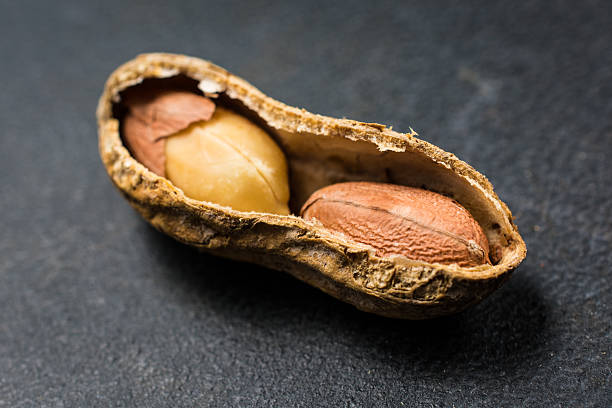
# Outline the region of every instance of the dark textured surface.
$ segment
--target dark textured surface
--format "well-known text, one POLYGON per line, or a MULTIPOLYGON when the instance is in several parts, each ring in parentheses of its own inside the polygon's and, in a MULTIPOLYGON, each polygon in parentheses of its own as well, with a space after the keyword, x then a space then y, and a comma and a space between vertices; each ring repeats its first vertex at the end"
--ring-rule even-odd
POLYGON ((204 406, 611 406, 612 186, 612 9, 607 1, 511 2, 366 2, 335 6, 328 3, 216 2, 152 2, 2 2, 0 6, 0 70, 2 77, 0 156, 0 407, 204 406), (274 98, 318 113, 384 123, 405 131, 411 125, 423 138, 453 152, 487 175, 515 214, 530 253, 508 283, 483 303, 457 316, 423 322, 394 321, 361 313, 283 274, 202 255, 161 235, 145 224, 112 187, 98 158, 94 110, 106 76, 120 63, 146 51, 172 51, 207 58, 245 78, 274 98))

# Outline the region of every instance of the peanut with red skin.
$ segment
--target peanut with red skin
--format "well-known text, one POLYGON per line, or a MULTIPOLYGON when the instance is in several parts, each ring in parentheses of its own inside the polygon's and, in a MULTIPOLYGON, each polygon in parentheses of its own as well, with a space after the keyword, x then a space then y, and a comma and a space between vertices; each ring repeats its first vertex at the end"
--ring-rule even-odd
POLYGON ((489 263, 488 252, 488 241, 482 229, 466 209, 455 201, 440 194, 421 189, 384 183, 362 182, 348 182, 328 186, 314 192, 301 209, 301 216, 308 220, 316 219, 326 228, 339 233, 355 241, 372 246, 380 257, 400 255, 411 259, 443 264, 457 264, 463 267, 469 267, 489 263))

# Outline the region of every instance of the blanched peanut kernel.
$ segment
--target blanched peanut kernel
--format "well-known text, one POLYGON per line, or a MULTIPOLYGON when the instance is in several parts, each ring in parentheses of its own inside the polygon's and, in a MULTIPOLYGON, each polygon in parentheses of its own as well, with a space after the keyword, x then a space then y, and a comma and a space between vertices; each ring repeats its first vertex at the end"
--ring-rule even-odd
POLYGON ((267 133, 244 117, 224 108, 217 107, 211 119, 194 123, 182 130, 166 138, 165 153, 165 175, 190 198, 224 205, 240 211, 251 211, 289 215, 288 203, 289 197, 288 173, 286 160, 282 151, 267 133))

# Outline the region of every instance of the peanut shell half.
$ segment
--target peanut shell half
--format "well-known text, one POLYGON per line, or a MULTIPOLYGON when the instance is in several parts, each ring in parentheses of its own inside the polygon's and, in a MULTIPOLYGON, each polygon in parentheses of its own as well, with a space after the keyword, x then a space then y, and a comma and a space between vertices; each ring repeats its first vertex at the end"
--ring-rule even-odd
POLYGON ((326 117, 285 105, 266 96, 244 80, 207 61, 182 55, 164 54, 143 54, 118 68, 108 79, 97 109, 100 154, 111 180, 140 214, 156 228, 180 241, 215 255, 258 264, 286 272, 364 311, 395 318, 422 319, 455 313, 481 300, 502 284, 525 257, 526 249, 508 208, 497 196, 488 180, 470 166, 453 155, 417 138, 413 131, 403 134, 387 128, 383 125, 326 117), (166 179, 157 175, 131 156, 121 140, 120 129, 122 92, 143 83, 170 89, 186 89, 213 98, 216 104, 242 114, 257 123, 273 137, 286 155, 290 174, 290 208, 295 215, 314 191, 331 184, 350 181, 366 181, 388 183, 427 189, 447 196, 457 201, 475 218, 487 237, 492 264, 465 267, 412 260, 402 256, 377 256, 374 248, 328 230, 315 221, 307 221, 298 216, 236 211, 218 204, 191 199, 166 179))

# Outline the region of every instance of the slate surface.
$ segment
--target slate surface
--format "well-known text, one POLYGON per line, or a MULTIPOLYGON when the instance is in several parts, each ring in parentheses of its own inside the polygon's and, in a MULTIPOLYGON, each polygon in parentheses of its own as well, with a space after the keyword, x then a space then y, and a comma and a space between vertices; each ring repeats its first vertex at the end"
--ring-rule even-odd
POLYGON ((353 2, 341 6, 336 2, 171 2, 155 0, 134 2, 2 1, 0 8, 0 72, 2 77, 0 159, 0 407, 217 406, 484 406, 611 407, 612 193, 612 9, 607 1, 508 2, 353 2), (481 304, 457 316, 422 322, 393 321, 361 313, 281 273, 202 255, 159 234, 143 222, 112 187, 98 158, 94 110, 106 76, 119 64, 142 52, 173 51, 206 58, 244 77, 274 98, 318 113, 384 123, 406 131, 410 125, 424 138, 454 153, 487 175, 514 213, 529 248, 528 257, 505 286, 481 304))

